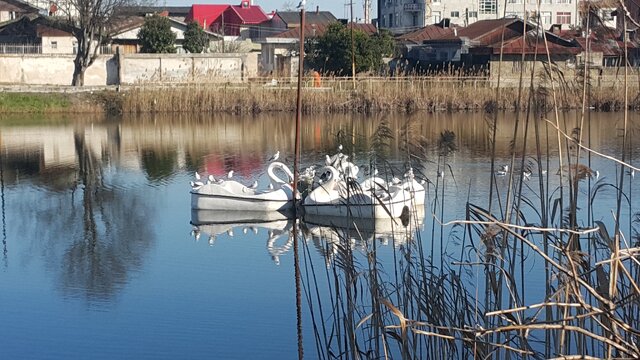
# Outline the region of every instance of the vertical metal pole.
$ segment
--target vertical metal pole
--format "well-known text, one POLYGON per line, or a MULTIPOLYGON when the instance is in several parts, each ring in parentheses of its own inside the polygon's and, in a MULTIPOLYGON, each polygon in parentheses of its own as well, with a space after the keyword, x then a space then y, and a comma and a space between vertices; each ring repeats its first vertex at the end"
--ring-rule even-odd
POLYGON ((301 306, 301 278, 299 260, 299 248, 297 234, 298 218, 296 201, 297 187, 299 175, 300 148, 301 108, 301 89, 303 78, 304 52, 305 11, 303 3, 300 10, 300 15, 299 62, 296 107, 295 141, 294 158, 294 181, 293 185, 294 203, 294 211, 296 216, 293 229, 294 264, 296 287, 296 304, 297 326, 298 360, 304 359, 304 353, 302 343, 302 329, 301 306))
POLYGON ((300 146, 301 111, 301 96, 302 98, 301 90, 303 78, 304 48, 304 39, 305 17, 305 10, 302 6, 300 13, 301 18, 300 27, 300 34, 299 41, 300 45, 299 50, 299 58, 298 79, 297 88, 296 111, 295 136, 294 155, 294 181, 293 185, 294 199, 294 204, 297 191, 297 186, 299 174, 300 146))
POLYGON ((354 29, 353 6, 353 0, 351 0, 350 3, 350 28, 351 46, 351 50, 352 70, 352 74, 353 88, 355 91, 356 87, 356 82, 355 59, 355 50, 354 33, 354 29))

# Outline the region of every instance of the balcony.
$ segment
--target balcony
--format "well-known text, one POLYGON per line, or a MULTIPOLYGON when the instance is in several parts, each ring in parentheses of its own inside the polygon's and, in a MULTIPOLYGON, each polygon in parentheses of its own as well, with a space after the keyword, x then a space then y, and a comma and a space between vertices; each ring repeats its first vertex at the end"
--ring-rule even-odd
POLYGON ((408 4, 404 4, 403 6, 403 10, 409 12, 422 12, 424 9, 424 4, 420 3, 410 3, 408 4))

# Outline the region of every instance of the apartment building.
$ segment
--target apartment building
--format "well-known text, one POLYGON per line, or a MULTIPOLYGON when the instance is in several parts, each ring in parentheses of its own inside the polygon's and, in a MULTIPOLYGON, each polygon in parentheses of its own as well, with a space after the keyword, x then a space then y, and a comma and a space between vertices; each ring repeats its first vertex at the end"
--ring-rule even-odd
POLYGON ((438 23, 445 18, 450 19, 451 24, 465 26, 480 20, 498 19, 504 17, 515 17, 524 18, 526 13, 527 20, 538 21, 547 29, 553 24, 560 24, 565 28, 580 24, 580 20, 578 16, 578 4, 580 0, 541 0, 538 7, 538 0, 507 0, 506 9, 504 0, 378 0, 379 12, 379 21, 380 27, 397 34, 409 32, 428 25, 438 23))

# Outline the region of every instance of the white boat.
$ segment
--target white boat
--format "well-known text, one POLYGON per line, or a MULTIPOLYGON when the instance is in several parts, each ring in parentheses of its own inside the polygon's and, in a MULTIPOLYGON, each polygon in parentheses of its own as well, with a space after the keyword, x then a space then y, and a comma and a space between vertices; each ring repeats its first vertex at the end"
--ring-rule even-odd
POLYGON ((323 182, 306 197, 302 205, 306 214, 312 215, 369 218, 393 218, 400 217, 404 211, 408 211, 411 205, 412 194, 401 186, 393 186, 386 189, 381 186, 368 185, 364 189, 351 178, 342 178, 338 170, 332 166, 326 166, 323 170, 323 182))
POLYGON ((294 196, 292 187, 293 175, 286 165, 280 162, 271 162, 267 171, 270 181, 270 186, 266 189, 258 189, 256 183, 252 186, 247 186, 237 181, 229 179, 213 181, 192 183, 191 198, 192 209, 201 210, 223 210, 246 211, 283 211, 292 209, 294 196), (287 176, 287 180, 283 180, 275 174, 275 170, 281 170, 287 176))

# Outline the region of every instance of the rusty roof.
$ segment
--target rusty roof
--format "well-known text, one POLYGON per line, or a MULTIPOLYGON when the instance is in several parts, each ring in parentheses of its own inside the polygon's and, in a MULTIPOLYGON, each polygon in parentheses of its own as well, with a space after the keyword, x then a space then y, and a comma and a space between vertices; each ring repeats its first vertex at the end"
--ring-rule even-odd
MULTIPOLYGON (((546 55, 546 50, 548 46, 549 54, 560 55, 575 55, 581 52, 582 50, 577 44, 552 37, 547 34, 547 44, 545 45, 544 39, 535 34, 529 33, 525 37, 519 36, 506 41, 502 47, 502 51, 504 55, 520 55, 523 51, 523 46, 525 55, 546 55)), ((501 48, 499 43, 497 43, 492 46, 494 54, 500 54, 501 48)))
POLYGON ((454 33, 453 27, 457 26, 452 24, 452 27, 445 28, 438 24, 432 24, 411 32, 402 35, 395 38, 399 41, 408 42, 417 44, 421 44, 423 41, 446 36, 454 33))
MULTIPOLYGON (((507 40, 522 35, 522 30, 524 26, 523 20, 516 18, 501 18, 503 19, 481 20, 476 22, 466 27, 457 29, 453 32, 434 39, 432 41, 443 42, 459 40, 463 37, 470 39, 475 45, 486 46, 502 41, 502 39, 507 40), (504 28, 504 37, 503 35, 504 28)), ((534 28, 532 24, 527 24, 527 31, 534 28)))

